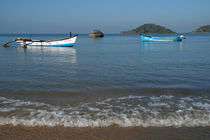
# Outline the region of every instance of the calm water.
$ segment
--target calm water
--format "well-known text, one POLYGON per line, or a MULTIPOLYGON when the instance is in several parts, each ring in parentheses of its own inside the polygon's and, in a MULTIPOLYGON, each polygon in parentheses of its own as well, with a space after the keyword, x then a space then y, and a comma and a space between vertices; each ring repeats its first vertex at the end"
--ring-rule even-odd
MULTIPOLYGON (((76 45, 72 48, 29 47, 25 49, 18 47, 14 44, 7 48, 0 47, 0 124, 48 125, 51 126, 59 125, 70 126, 108 126, 114 124, 118 124, 121 126, 164 126, 181 127, 210 126, 210 34, 185 34, 187 39, 182 42, 141 42, 138 35, 105 35, 105 37, 100 39, 91 39, 86 35, 79 35, 76 45)), ((30 35, 0 35, 0 44, 13 40, 19 37, 27 38, 30 35)), ((32 35, 32 39, 54 39, 66 37, 68 35, 32 35)), ((168 36, 166 33, 159 36, 168 36)), ((180 34, 172 34, 172 36, 177 36, 180 34)))

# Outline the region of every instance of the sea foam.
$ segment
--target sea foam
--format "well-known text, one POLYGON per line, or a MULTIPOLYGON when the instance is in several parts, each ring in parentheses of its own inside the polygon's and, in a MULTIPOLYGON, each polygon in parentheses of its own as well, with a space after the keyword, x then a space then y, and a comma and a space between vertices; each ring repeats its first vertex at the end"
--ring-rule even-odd
POLYGON ((0 125, 4 125, 9 124, 14 125, 37 126, 55 126, 84 127, 89 126, 93 127, 108 126, 116 124, 122 127, 136 126, 147 127, 181 127, 185 126, 189 127, 206 126, 210 126, 210 100, 206 97, 199 96, 199 97, 192 96, 186 97, 180 97, 164 95, 158 96, 135 96, 131 95, 117 98, 113 98, 101 99, 95 102, 85 102, 75 105, 67 104, 63 106, 53 105, 45 103, 31 101, 27 101, 18 99, 11 99, 3 97, 0 97, 0 125))

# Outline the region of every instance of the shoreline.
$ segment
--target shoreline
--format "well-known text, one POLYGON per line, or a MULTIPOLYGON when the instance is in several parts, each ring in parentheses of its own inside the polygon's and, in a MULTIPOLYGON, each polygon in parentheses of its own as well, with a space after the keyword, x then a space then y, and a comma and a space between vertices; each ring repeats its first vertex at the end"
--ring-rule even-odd
POLYGON ((183 127, 179 128, 167 127, 145 127, 147 128, 141 127, 120 127, 115 125, 107 127, 65 127, 61 126, 49 127, 45 126, 31 127, 19 125, 18 126, 6 125, 0 125, 0 139, 3 140, 20 140, 18 139, 24 140, 28 139, 33 140, 48 140, 46 139, 53 140, 84 140, 82 139, 89 140, 126 140, 140 140, 138 139, 145 140, 149 139, 162 140, 169 140, 178 139, 187 140, 189 139, 194 140, 203 139, 201 140, 210 139, 210 127, 183 127))

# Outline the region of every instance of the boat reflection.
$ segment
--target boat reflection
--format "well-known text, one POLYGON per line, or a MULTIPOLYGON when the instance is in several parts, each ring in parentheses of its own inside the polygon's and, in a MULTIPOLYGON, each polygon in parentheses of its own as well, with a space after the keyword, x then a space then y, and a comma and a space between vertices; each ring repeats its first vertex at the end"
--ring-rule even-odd
POLYGON ((151 44, 151 42, 145 42, 141 41, 140 46, 141 49, 146 50, 150 50, 151 44))
POLYGON ((153 48, 158 48, 156 47, 161 46, 166 47, 164 46, 169 47, 170 46, 179 48, 180 51, 184 50, 183 49, 183 42, 141 42, 140 44, 140 48, 143 50, 151 50, 153 48))
POLYGON ((17 50, 20 52, 24 52, 26 56, 30 56, 29 55, 33 57, 37 56, 40 57, 35 59, 52 59, 52 61, 57 61, 58 63, 60 62, 64 63, 65 62, 75 64, 73 63, 77 63, 77 52, 75 48, 73 47, 37 47, 39 46, 33 47, 31 46, 26 48, 20 47, 19 46, 17 50))
POLYGON ((179 42, 180 46, 179 49, 180 47, 180 51, 183 51, 183 42, 179 42))

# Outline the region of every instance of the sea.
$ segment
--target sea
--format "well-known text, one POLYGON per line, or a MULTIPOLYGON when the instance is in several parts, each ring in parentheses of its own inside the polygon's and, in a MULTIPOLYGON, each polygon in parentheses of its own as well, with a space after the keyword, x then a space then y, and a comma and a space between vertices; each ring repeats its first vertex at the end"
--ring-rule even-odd
MULTIPOLYGON (((79 34, 78 38, 74 47, 30 47, 24 48, 15 43, 10 44, 10 47, 4 48, 3 44, 19 37, 37 39, 41 40, 66 38, 69 34, 0 34, 0 125, 44 126, 85 127, 106 127, 116 125, 123 127, 162 127, 183 128, 206 127, 208 130, 210 126, 210 34, 183 34, 187 38, 180 42, 142 42, 139 35, 135 34, 128 35, 120 34, 107 34, 102 38, 89 38, 87 34, 79 34)), ((151 34, 154 36, 171 36, 176 37, 182 34, 151 34)))

